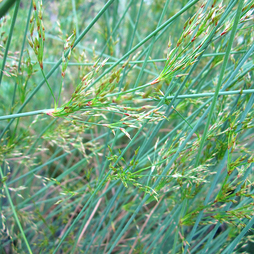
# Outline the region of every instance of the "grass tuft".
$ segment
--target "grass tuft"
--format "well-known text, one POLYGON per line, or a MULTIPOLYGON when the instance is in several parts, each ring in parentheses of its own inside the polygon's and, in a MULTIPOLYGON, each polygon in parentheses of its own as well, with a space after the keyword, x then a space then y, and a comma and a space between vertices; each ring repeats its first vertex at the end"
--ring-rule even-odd
POLYGON ((1 182, 0 204, 1 210, 0 253, 204 253, 252 253, 253 245, 254 202, 253 183, 253 112, 254 95, 253 28, 254 0, 181 1, 118 0, 100 1, 33 1, 29 3, 5 0, 1 8, 0 85, 0 168, 1 182))

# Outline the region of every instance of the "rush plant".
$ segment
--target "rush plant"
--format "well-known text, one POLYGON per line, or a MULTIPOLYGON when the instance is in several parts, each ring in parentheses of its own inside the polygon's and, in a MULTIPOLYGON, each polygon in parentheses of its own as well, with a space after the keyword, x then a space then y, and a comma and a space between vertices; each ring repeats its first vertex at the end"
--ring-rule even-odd
POLYGON ((1 253, 234 253, 251 253, 253 246, 254 203, 253 182, 253 157, 254 47, 254 4, 254 0, 174 1, 125 0, 91 1, 11 1, 5 0, 1 12, 1 29, 0 116, 1 236, 1 253))

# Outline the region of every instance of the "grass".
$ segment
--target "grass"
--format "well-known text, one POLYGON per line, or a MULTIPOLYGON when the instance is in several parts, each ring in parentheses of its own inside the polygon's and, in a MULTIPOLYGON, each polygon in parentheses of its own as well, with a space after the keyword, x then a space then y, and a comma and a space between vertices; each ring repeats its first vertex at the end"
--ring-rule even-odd
POLYGON ((253 162, 253 106, 254 98, 253 69, 253 18, 254 0, 226 1, 147 1, 120 0, 98 1, 33 1, 25 3, 6 0, 3 4, 1 24, 0 122, 1 226, 1 253, 243 253, 250 253, 253 248, 253 162))

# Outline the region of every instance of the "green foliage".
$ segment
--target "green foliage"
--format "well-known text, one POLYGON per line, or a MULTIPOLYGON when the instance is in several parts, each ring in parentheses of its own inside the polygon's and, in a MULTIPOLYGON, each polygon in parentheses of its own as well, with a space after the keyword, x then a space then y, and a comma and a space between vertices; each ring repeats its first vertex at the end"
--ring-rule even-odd
POLYGON ((148 0, 130 1, 115 0, 103 1, 38 1, 34 0, 29 3, 16 1, 14 8, 4 10, 5 16, 0 20, 1 31, 0 120, 0 168, 1 182, 0 205, 1 209, 0 224, 1 252, 6 253, 231 253, 251 253, 253 242, 254 206, 253 179, 253 105, 254 101, 253 22, 254 0, 229 1, 225 0, 207 1, 152 1, 148 0))

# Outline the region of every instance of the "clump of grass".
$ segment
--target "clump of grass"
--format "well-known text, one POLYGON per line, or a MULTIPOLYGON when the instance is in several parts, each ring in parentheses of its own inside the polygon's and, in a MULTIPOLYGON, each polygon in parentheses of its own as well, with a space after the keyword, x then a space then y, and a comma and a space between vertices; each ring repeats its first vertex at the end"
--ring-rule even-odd
POLYGON ((190 1, 184 5, 180 2, 159 1, 129 1, 125 3, 111 0, 105 3, 97 2, 60 1, 59 5, 34 1, 28 6, 19 6, 19 0, 1 21, 1 54, 2 62, 0 95, 3 102, 0 109, 0 130, 1 220, 1 251, 6 253, 10 250, 19 253, 93 253, 229 253, 249 250, 252 241, 253 211, 253 100, 253 1, 190 1), (26 20, 25 32, 17 28, 16 20, 26 20), (22 46, 16 43, 21 36, 23 40, 22 46))

